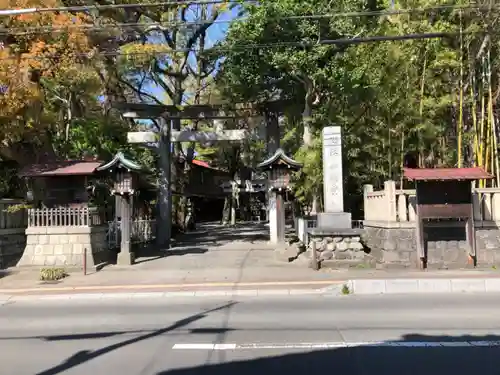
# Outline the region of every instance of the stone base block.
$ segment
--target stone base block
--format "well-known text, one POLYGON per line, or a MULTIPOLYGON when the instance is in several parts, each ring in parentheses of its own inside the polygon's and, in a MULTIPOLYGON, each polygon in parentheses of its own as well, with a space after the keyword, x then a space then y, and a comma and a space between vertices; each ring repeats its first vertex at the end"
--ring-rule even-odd
POLYGON ((16 265, 23 253, 26 243, 25 228, 16 228, 14 229, 0 229, 0 269, 8 268, 16 265))
POLYGON ((132 252, 121 252, 117 254, 117 265, 130 265, 134 264, 135 260, 135 254, 132 252))
MULTIPOLYGON (((371 226, 365 222, 364 228, 363 241, 370 250, 370 254, 386 268, 407 268, 419 269, 420 263, 417 256, 416 247, 415 229, 410 227, 385 227, 371 226)), ((463 228, 456 226, 441 226, 427 226, 423 229, 426 240, 427 268, 432 269, 460 269, 472 267, 469 256, 470 248, 464 239, 465 235, 463 228)), ((500 266, 500 229, 492 227, 490 228, 477 228, 475 233, 476 239, 477 263, 478 267, 493 266, 500 266)))
POLYGON ((106 238, 107 227, 85 227, 81 226, 69 227, 31 227, 26 230, 27 242, 23 255, 17 264, 18 267, 27 266, 53 266, 82 267, 84 263, 84 255, 86 252, 86 264, 89 269, 93 268, 108 261, 109 253, 106 238))
POLYGON ((352 217, 351 213, 344 212, 334 213, 330 213, 327 212, 323 213, 317 213, 317 228, 331 228, 346 229, 352 227, 352 217))

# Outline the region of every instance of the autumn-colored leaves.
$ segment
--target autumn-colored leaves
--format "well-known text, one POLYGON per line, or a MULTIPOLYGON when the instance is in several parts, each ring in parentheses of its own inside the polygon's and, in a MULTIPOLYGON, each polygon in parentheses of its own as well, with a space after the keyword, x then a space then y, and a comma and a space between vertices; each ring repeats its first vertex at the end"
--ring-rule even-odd
MULTIPOLYGON (((7 17, 2 20, 3 26, 0 34, 3 41, 3 47, 0 51, 0 85, 3 94, 0 98, 0 119, 6 123, 18 117, 25 117, 27 111, 34 108, 33 104, 41 99, 40 79, 44 77, 54 77, 69 72, 74 75, 74 67, 80 63, 82 53, 89 52, 92 48, 85 33, 85 27, 89 22, 88 16, 81 14, 50 12, 44 12, 7 17)), ((56 7, 63 5, 57 0, 9 0, 0 2, 2 8, 56 7)))

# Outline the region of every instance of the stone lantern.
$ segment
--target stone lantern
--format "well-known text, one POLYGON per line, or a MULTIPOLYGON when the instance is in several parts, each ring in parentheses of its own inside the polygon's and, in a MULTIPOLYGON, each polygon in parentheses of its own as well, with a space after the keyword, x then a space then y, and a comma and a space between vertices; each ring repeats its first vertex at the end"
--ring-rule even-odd
POLYGON ((302 169, 302 164, 294 160, 287 156, 282 149, 278 149, 272 156, 258 165, 257 168, 267 173, 268 180, 269 200, 269 213, 270 239, 272 243, 284 243, 285 239, 285 209, 283 196, 290 188, 290 181, 292 173, 302 169))
POLYGON ((121 232, 121 237, 120 252, 117 257, 117 264, 131 265, 134 261, 134 255, 131 251, 130 241, 131 235, 131 205, 134 193, 135 193, 138 181, 139 173, 142 169, 140 165, 131 160, 127 159, 122 152, 118 152, 111 161, 98 167, 96 170, 102 173, 106 173, 112 176, 114 182, 111 193, 119 198, 115 202, 120 206, 121 220, 120 226, 121 232))

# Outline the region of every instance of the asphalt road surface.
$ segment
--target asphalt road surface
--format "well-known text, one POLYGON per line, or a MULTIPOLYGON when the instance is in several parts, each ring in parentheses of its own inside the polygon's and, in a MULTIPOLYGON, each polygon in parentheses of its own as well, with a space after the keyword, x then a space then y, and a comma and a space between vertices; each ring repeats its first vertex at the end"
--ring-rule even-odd
POLYGON ((240 298, 235 300, 202 298, 172 299, 142 298, 90 300, 70 300, 4 303, 0 308, 0 375, 50 375, 61 374, 84 375, 183 375, 206 374, 212 375, 273 374, 405 375, 409 374, 446 375, 500 374, 500 295, 456 294, 452 295, 372 296, 345 296, 341 297, 299 296, 240 298))

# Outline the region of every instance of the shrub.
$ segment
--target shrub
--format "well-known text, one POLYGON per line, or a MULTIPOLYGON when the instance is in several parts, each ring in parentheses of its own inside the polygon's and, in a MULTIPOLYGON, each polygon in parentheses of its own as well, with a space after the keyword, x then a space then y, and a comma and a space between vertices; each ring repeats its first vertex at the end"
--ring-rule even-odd
POLYGON ((40 280, 43 281, 57 281, 69 276, 64 268, 44 268, 40 270, 40 280))

